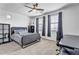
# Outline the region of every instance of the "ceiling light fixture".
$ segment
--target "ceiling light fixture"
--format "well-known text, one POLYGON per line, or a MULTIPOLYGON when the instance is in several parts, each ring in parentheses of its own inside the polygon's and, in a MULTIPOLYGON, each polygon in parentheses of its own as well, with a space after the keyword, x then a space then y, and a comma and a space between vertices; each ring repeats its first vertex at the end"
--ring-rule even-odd
POLYGON ((38 3, 36 3, 32 5, 32 7, 25 5, 25 7, 32 9, 27 12, 36 12, 40 11, 40 12, 45 10, 40 8, 39 7, 38 3))

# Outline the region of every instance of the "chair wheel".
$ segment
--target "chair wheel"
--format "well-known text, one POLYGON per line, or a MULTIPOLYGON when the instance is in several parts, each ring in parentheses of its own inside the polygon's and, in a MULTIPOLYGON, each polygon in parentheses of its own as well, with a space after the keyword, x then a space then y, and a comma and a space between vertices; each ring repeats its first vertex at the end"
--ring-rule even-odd
POLYGON ((59 51, 57 48, 56 51, 59 51))

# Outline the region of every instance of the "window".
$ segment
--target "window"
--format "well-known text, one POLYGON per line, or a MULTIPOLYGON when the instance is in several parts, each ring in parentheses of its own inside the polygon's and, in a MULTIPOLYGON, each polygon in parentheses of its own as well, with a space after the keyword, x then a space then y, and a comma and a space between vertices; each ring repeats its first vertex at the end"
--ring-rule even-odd
POLYGON ((58 14, 54 14, 56 15, 51 15, 51 35, 55 34, 57 32, 58 26, 58 14))
POLYGON ((43 23, 43 18, 41 18, 43 17, 39 18, 39 31, 40 35, 42 35, 42 31, 43 23))
POLYGON ((51 30, 53 31, 57 31, 58 25, 58 15, 52 15, 51 18, 51 30))

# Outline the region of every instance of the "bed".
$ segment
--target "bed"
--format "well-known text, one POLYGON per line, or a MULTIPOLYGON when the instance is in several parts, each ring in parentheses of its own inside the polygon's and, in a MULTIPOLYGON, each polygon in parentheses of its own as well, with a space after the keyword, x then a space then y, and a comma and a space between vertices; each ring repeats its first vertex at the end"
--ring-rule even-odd
POLYGON ((15 42, 19 44, 22 48, 24 48, 35 43, 40 41, 40 34, 38 33, 30 33, 28 32, 26 27, 12 27, 11 30, 11 39, 15 42))

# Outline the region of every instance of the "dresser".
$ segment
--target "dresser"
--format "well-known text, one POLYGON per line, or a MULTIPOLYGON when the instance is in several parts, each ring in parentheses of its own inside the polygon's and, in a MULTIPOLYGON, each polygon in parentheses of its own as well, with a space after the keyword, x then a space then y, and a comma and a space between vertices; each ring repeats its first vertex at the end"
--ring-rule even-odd
POLYGON ((28 27, 28 32, 33 33, 34 31, 34 27, 35 26, 31 25, 29 26, 28 27))

